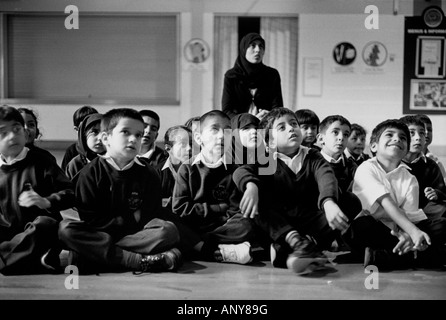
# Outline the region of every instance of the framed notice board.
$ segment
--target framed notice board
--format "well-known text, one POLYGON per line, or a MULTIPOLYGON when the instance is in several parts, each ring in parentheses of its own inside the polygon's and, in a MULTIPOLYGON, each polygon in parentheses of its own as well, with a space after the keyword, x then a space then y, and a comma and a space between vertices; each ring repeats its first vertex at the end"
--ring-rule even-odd
POLYGON ((425 9, 421 16, 405 18, 404 71, 403 98, 403 114, 446 114, 446 20, 443 12, 440 7, 434 6, 425 9))

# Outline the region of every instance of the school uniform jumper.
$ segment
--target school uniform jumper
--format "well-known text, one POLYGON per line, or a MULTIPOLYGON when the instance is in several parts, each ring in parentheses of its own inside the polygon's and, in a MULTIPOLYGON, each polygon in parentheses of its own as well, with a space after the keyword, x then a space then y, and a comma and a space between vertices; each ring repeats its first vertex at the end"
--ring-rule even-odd
POLYGON ((74 194, 73 185, 53 159, 34 149, 29 149, 24 158, 10 165, 4 164, 0 166, 0 273, 26 273, 39 271, 40 265, 40 257, 58 242, 57 234, 58 224, 61 219, 60 211, 74 206, 74 194), (19 194, 30 187, 51 203, 51 207, 45 210, 34 206, 28 208, 19 206, 18 202, 19 194))
POLYGON ((297 173, 293 172, 287 164, 279 158, 275 159, 277 167, 273 175, 257 175, 253 166, 242 166, 235 171, 234 180, 240 189, 245 190, 247 182, 255 182, 259 188, 259 213, 256 220, 260 227, 268 233, 274 244, 276 251, 282 257, 277 257, 277 266, 283 265, 291 249, 285 243, 285 237, 291 230, 296 230, 302 235, 310 235, 321 249, 329 248, 339 232, 331 229, 323 211, 323 204, 326 200, 331 199, 336 202, 347 216, 352 220, 358 208, 350 208, 348 204, 339 203, 339 193, 338 182, 330 165, 322 156, 319 151, 301 146, 300 152, 304 152, 302 166, 297 173))
POLYGON ((201 161, 193 161, 191 165, 184 163, 179 169, 178 174, 173 193, 173 200, 172 207, 175 214, 179 215, 184 223, 201 236, 204 241, 213 245, 220 244, 236 244, 252 240, 254 236, 250 219, 244 218, 240 212, 239 205, 242 195, 236 187, 232 179, 232 175, 237 166, 223 163, 214 169, 207 166, 201 161))
MULTIPOLYGON (((157 172, 160 177, 161 183, 161 195, 163 199, 167 199, 172 197, 174 187, 175 183, 175 176, 178 174, 173 172, 174 170, 171 166, 169 158, 168 158, 157 165, 155 168, 157 172)), ((170 202, 170 208, 171 206, 171 199, 170 202)))
POLYGON ((161 207, 160 180, 154 168, 136 159, 130 167, 125 170, 117 170, 109 163, 105 157, 100 156, 89 163, 79 174, 76 189, 76 205, 81 221, 64 220, 60 225, 59 234, 60 239, 72 250, 85 259, 102 267, 115 268, 129 268, 129 264, 127 252, 143 254, 155 254, 171 249, 179 243, 179 232, 175 225, 171 222, 164 220, 164 212, 161 207))
POLYGON ((147 159, 147 160, 151 166, 155 167, 160 163, 164 161, 168 158, 168 156, 165 151, 161 148, 155 145, 153 149, 150 150, 146 153, 142 155, 138 155, 138 158, 143 158, 147 159))
POLYGON ((422 208, 428 217, 434 216, 439 217, 444 216, 446 212, 446 187, 442 173, 437 163, 433 159, 423 156, 422 156, 409 163, 405 162, 410 168, 409 172, 415 176, 419 185, 419 208, 422 208), (438 200, 434 201, 428 200, 424 193, 425 188, 432 187, 437 192, 438 200))
POLYGON ((356 156, 349 152, 350 151, 346 148, 344 151, 344 155, 349 159, 353 160, 358 166, 364 162, 365 161, 371 158, 370 155, 367 154, 363 152, 361 155, 357 156, 356 156))

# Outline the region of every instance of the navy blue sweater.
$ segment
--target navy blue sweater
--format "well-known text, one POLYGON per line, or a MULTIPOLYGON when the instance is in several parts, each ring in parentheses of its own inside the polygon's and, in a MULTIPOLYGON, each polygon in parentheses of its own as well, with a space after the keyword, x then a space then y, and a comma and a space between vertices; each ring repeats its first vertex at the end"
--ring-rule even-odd
POLYGON ((61 220, 60 211, 70 208, 74 205, 74 189, 71 181, 67 178, 62 170, 56 163, 53 158, 35 149, 30 149, 24 159, 11 165, 4 165, 0 167, 0 241, 10 240, 15 235, 24 231, 25 226, 28 222, 32 222, 37 216, 49 216, 57 220, 61 220), (52 206, 48 210, 40 209, 36 206, 27 208, 19 206, 18 201, 19 196, 22 192, 28 182, 40 196, 48 199, 52 206))
POLYGON ((161 185, 159 177, 154 168, 145 161, 141 160, 144 166, 134 163, 132 167, 127 170, 119 171, 114 168, 102 157, 98 157, 84 167, 79 174, 76 186, 76 205, 80 218, 88 223, 97 230, 106 232, 119 239, 126 235, 133 234, 143 229, 146 224, 161 212, 161 185))
POLYGON ((296 219, 303 220, 311 223, 316 211, 322 211, 324 201, 330 198, 336 202, 338 199, 338 183, 333 170, 330 165, 317 150, 310 149, 303 162, 301 170, 296 174, 281 160, 277 159, 277 168, 274 174, 270 175, 258 175, 256 166, 249 165, 244 165, 238 168, 234 174, 234 180, 237 186, 240 190, 244 191, 248 182, 252 182, 257 184, 259 188, 259 217, 263 222, 260 224, 265 224, 277 231, 274 233, 278 236, 294 228, 296 219))
POLYGON ((185 223, 192 228, 201 232, 212 230, 217 227, 224 224, 231 216, 240 211, 239 206, 241 194, 234 183, 232 177, 237 165, 227 165, 227 170, 223 164, 217 168, 209 168, 200 162, 195 164, 182 164, 178 171, 178 176, 174 188, 172 202, 173 212, 181 217, 185 223))

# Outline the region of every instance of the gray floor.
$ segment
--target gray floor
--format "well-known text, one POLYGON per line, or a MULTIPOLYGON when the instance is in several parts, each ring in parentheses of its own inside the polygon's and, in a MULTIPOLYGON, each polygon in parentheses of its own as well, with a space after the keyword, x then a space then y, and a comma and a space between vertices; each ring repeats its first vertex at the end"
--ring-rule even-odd
POLYGON ((59 275, 0 276, 0 300, 19 299, 32 300, 36 299, 87 300, 96 299, 143 300, 351 300, 446 300, 446 271, 416 270, 367 273, 360 264, 331 264, 327 269, 305 276, 298 276, 285 269, 273 268, 266 259, 250 265, 242 265, 196 261, 187 262, 175 273, 144 274, 137 276, 130 272, 117 274, 115 273, 83 276, 76 276, 67 270, 67 274, 59 275))

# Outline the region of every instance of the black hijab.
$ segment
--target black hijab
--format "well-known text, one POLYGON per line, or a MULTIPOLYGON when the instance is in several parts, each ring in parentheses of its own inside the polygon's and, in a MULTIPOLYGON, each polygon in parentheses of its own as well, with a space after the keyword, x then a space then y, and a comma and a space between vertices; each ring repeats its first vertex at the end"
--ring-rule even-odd
POLYGON ((77 149, 79 153, 91 161, 98 155, 88 147, 86 133, 93 125, 100 124, 103 117, 103 114, 96 113, 87 116, 81 123, 79 127, 78 134, 78 145, 77 149))
POLYGON ((253 125, 257 130, 260 120, 251 114, 247 113, 242 113, 235 116, 231 120, 231 127, 233 131, 232 143, 233 149, 233 159, 236 164, 246 164, 244 163, 254 164, 257 158, 256 154, 260 150, 249 150, 244 146, 242 145, 238 129, 239 130, 245 129, 253 125))
POLYGON ((255 64, 249 62, 246 58, 246 52, 249 46, 253 41, 258 40, 263 44, 263 47, 265 47, 265 42, 263 38, 257 33, 250 33, 245 35, 240 42, 239 49, 239 54, 237 58, 234 66, 234 70, 236 74, 241 75, 246 78, 248 82, 248 86, 251 88, 256 88, 260 85, 258 84, 263 81, 265 76, 266 67, 262 62, 255 64))

